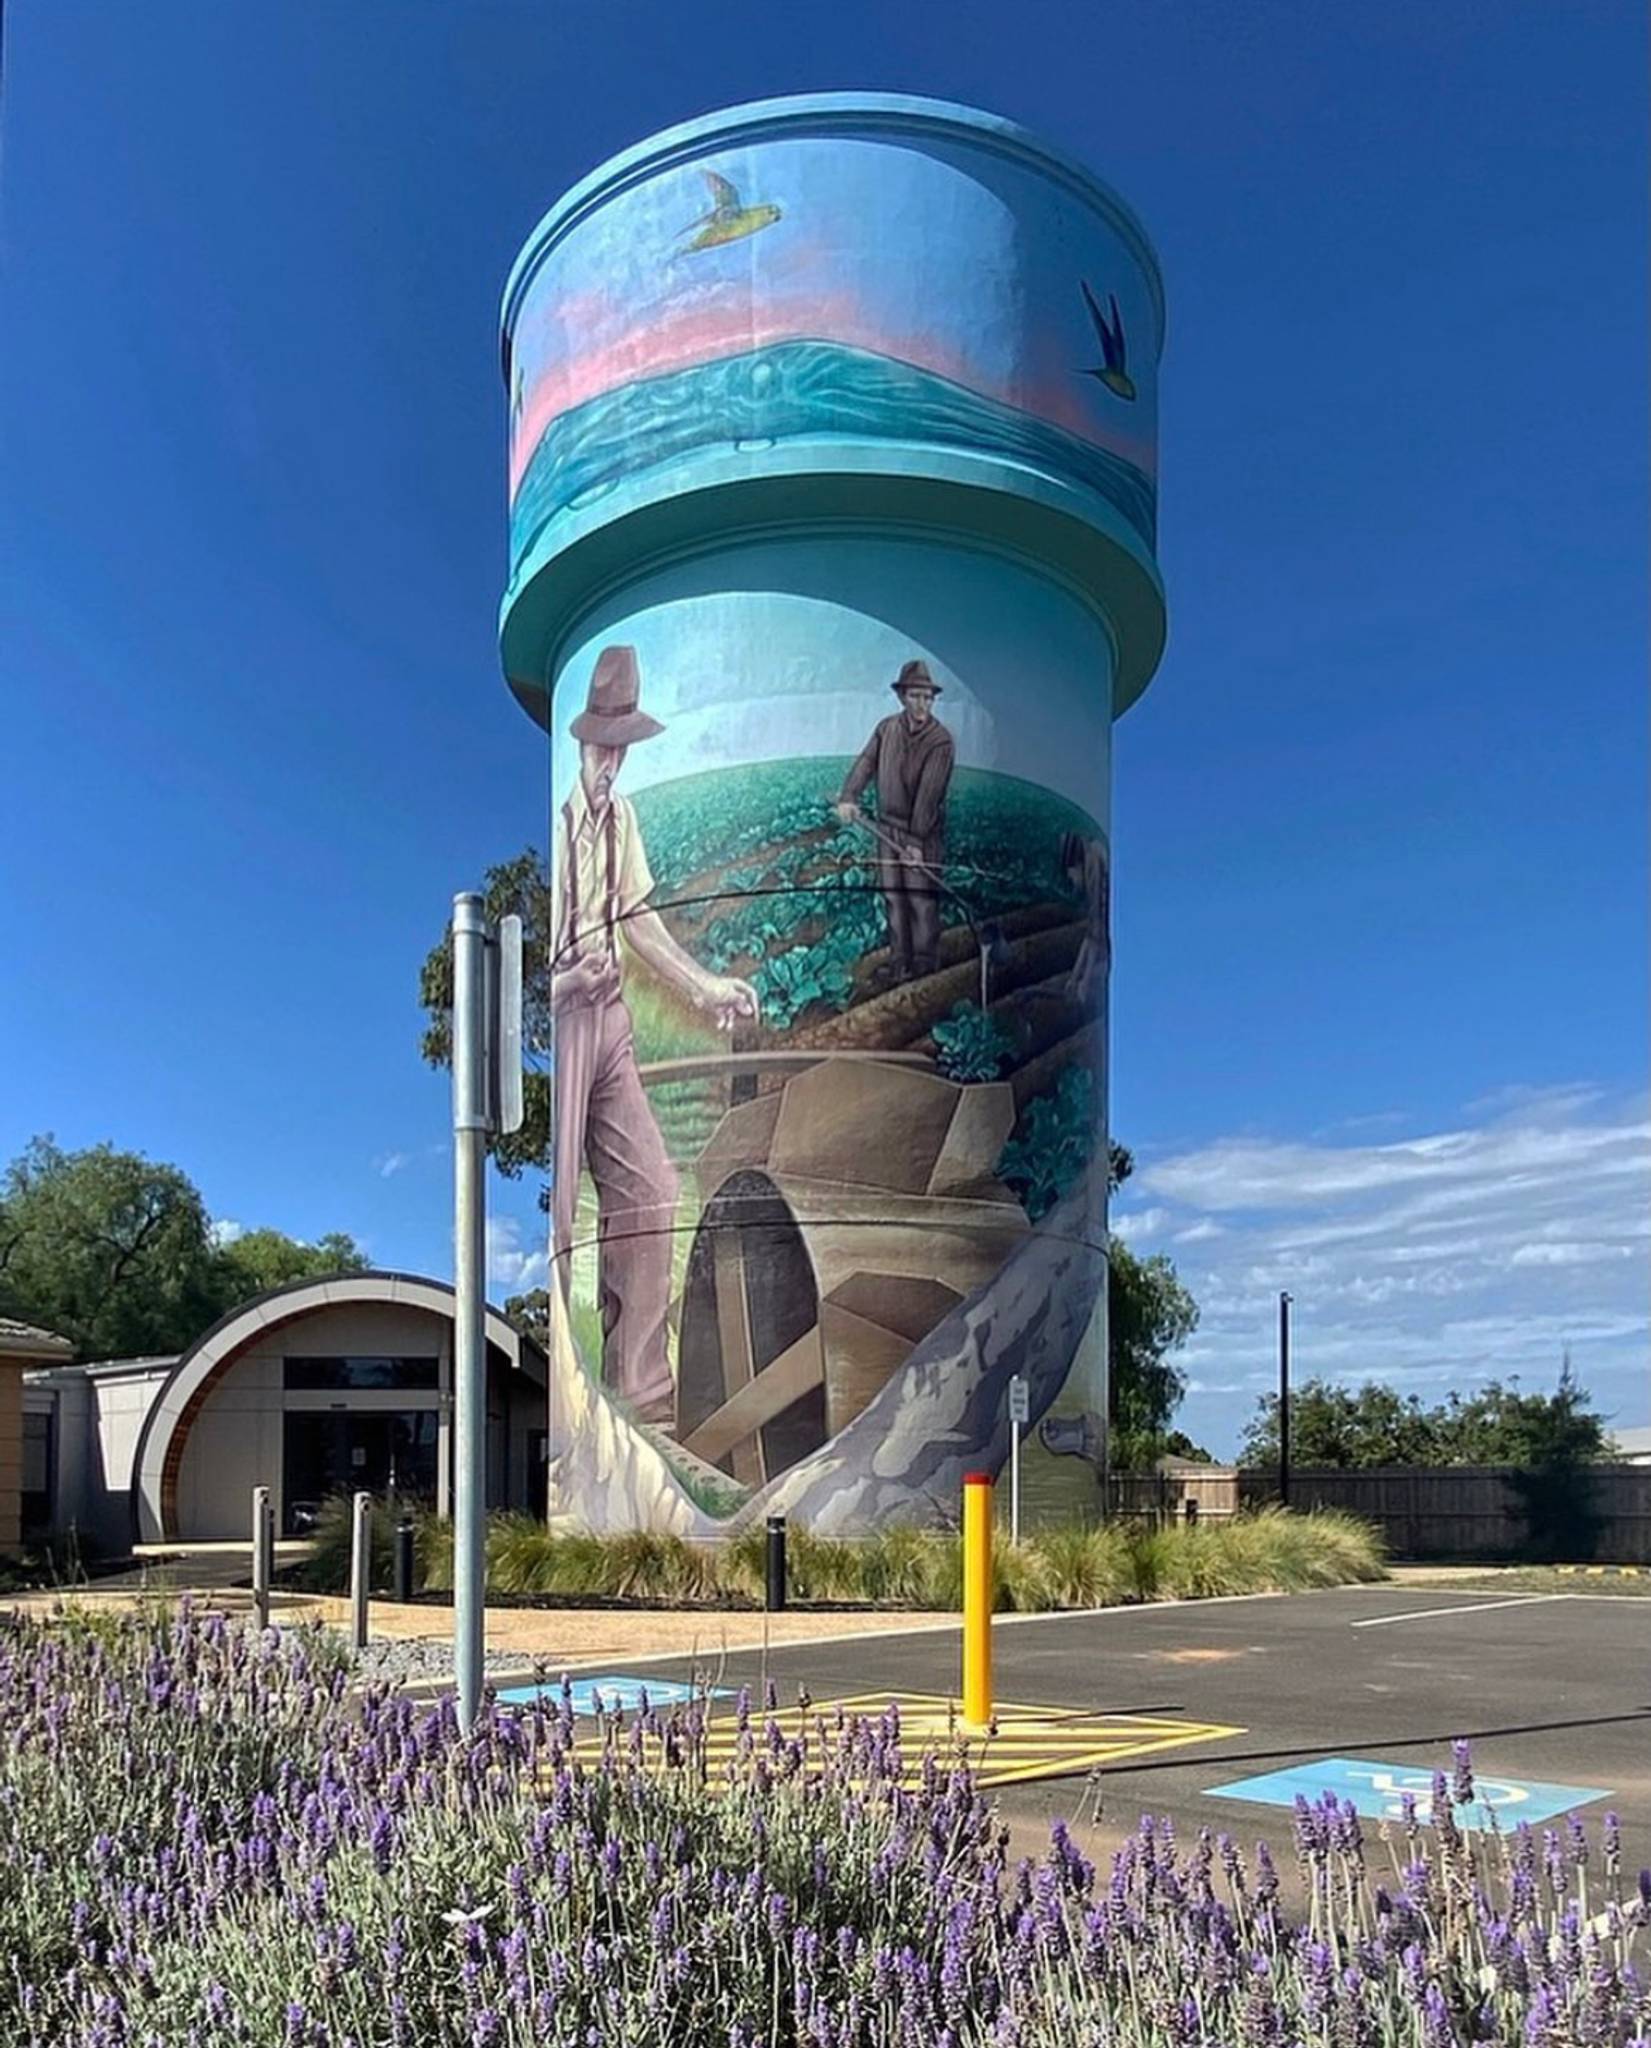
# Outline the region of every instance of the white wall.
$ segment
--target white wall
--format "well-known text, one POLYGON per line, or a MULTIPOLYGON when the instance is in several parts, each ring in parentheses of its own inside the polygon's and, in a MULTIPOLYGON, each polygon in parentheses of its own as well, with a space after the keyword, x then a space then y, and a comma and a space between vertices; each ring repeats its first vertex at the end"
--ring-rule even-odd
POLYGON ((290 1356, 410 1356, 446 1359, 451 1338, 451 1318, 399 1302, 320 1305, 305 1315, 266 1331, 243 1350, 214 1386, 190 1426, 178 1477, 177 1534, 181 1540, 209 1541, 243 1537, 249 1524, 251 1488, 262 1483, 271 1486, 277 1529, 285 1527, 282 1464, 283 1418, 289 1406, 324 1411, 347 1399, 354 1405, 409 1407, 436 1406, 436 1396, 427 1393, 387 1398, 318 1394, 289 1397, 284 1392, 284 1360, 290 1356))

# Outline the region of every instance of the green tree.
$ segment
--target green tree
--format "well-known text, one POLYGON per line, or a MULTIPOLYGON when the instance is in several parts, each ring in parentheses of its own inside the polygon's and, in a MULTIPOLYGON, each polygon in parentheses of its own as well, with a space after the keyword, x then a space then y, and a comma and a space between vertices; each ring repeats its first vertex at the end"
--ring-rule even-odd
POLYGON ((268 1226, 245 1232, 217 1248, 216 1263, 222 1307, 230 1308, 258 1294, 299 1281, 366 1271, 371 1261, 348 1233, 328 1233, 312 1243, 296 1239, 268 1226))
POLYGON ((542 1350, 547 1348, 549 1335, 549 1296, 546 1288, 538 1288, 521 1295, 508 1297, 503 1305, 503 1313, 507 1321, 520 1333, 538 1344, 542 1350))
POLYGON ((254 1229, 226 1245, 215 1243, 205 1203, 183 1170, 104 1143, 69 1154, 48 1135, 33 1139, 0 1179, 0 1311, 64 1334, 87 1359, 182 1351, 228 1308, 285 1281, 364 1269, 368 1261, 350 1237, 335 1233, 309 1245, 271 1229, 254 1229))
POLYGON ((1516 1385, 1493 1382, 1465 1401, 1451 1396, 1450 1411, 1459 1462, 1503 1464, 1515 1467, 1509 1481, 1525 1512, 1527 1553, 1541 1560, 1585 1561, 1596 1552, 1601 1522, 1592 1467, 1613 1448, 1603 1421, 1576 1380, 1567 1353, 1552 1394, 1521 1393, 1516 1385))
POLYGON ((217 1315, 216 1255, 204 1202, 181 1170, 105 1144, 66 1154, 49 1135, 35 1138, 10 1165, 0 1186, 0 1311, 43 1325, 71 1339, 84 1357, 110 1357, 177 1351, 217 1315))
MULTIPOLYGON (((530 849, 486 872, 483 890, 485 914, 491 922, 513 913, 523 918, 524 1122, 517 1133, 491 1135, 487 1142, 495 1165, 507 1176, 515 1179, 531 1168, 548 1173, 550 1158, 550 1081, 544 1062, 551 1043, 551 931, 553 916, 550 874, 544 857, 530 849)), ((427 1016, 420 1049, 427 1063, 444 1068, 451 1065, 452 954, 450 928, 427 955, 419 974, 419 998, 427 1016)), ((540 1188, 540 1205, 548 1208, 548 1183, 540 1188)))
POLYGON ((1453 1393, 1443 1413, 1453 1462, 1539 1467, 1590 1463, 1608 1455, 1611 1445, 1604 1419, 1592 1408, 1588 1394, 1577 1382, 1567 1354, 1553 1393, 1521 1393, 1516 1382, 1493 1381, 1465 1400, 1453 1393))
MULTIPOLYGON (((1109 1247, 1108 1297, 1111 1400, 1111 1464, 1118 1470, 1145 1469, 1172 1450, 1171 1419, 1185 1393, 1185 1379, 1169 1358, 1196 1329, 1199 1309, 1166 1255, 1140 1259, 1116 1236, 1109 1247)), ((1109 1187, 1114 1193, 1133 1172, 1133 1159, 1128 1149, 1114 1142, 1109 1152, 1109 1187)))
POLYGON ((1169 1423, 1185 1392, 1185 1378, 1168 1356, 1195 1330, 1198 1308, 1165 1255, 1140 1259, 1115 1237, 1109 1251, 1108 1297, 1112 1424, 1111 1461, 1116 1470, 1146 1469, 1169 1450, 1169 1423))
MULTIPOLYGON (((1291 1452, 1293 1464, 1342 1468, 1388 1464, 1425 1464, 1446 1462, 1446 1437, 1441 1425, 1442 1411, 1426 1411, 1415 1394, 1403 1398, 1390 1387, 1371 1381, 1355 1390, 1312 1377, 1291 1390, 1291 1452)), ((1245 1432, 1240 1458, 1242 1465, 1275 1468, 1279 1458, 1278 1396, 1264 1396, 1245 1432)))
MULTIPOLYGON (((1588 1463, 1606 1455, 1610 1447, 1604 1423, 1575 1381, 1567 1359, 1553 1394, 1521 1393, 1515 1383, 1492 1382, 1466 1399, 1454 1393, 1443 1402, 1426 1408, 1415 1394, 1401 1397, 1393 1388, 1372 1380, 1353 1390, 1314 1377, 1291 1389, 1291 1461, 1340 1469, 1384 1465, 1502 1464, 1525 1467, 1588 1463)), ((1244 1437, 1242 1463, 1264 1468, 1277 1465, 1279 1448, 1277 1395, 1262 1396, 1244 1437)))

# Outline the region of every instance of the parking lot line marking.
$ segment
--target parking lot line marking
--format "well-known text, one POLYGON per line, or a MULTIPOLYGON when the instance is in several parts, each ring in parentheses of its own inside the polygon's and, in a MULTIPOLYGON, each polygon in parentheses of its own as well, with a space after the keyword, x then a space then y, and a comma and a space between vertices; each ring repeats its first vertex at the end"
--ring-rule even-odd
MULTIPOLYGON (((994 1717, 996 1733, 983 1738, 964 1734, 958 1701, 945 1696, 877 1693, 752 1713, 743 1735, 736 1715, 713 1709, 703 1726, 703 1752, 708 1768, 719 1775, 747 1750, 758 1758, 767 1754, 771 1723, 785 1742, 803 1739, 812 1745, 830 1737, 839 1710, 850 1720, 875 1721, 897 1707, 907 1782, 918 1782, 926 1755, 932 1753, 945 1762, 965 1762, 983 1787, 1086 1773, 1116 1762, 1243 1734, 1243 1728, 1162 1715, 1092 1712, 1082 1709, 999 1703, 994 1717)), ((643 1730, 639 1738, 643 1759, 656 1768, 665 1768, 663 1741, 643 1730)), ((576 1748, 608 1738, 591 1730, 575 1735, 576 1748)))
POLYGON ((1358 1620, 1349 1624, 1353 1629, 1463 1615, 1546 1603, 1573 1597, 1566 1594, 1549 1593, 1512 1596, 1472 1604, 1417 1611, 1404 1611, 1358 1620))

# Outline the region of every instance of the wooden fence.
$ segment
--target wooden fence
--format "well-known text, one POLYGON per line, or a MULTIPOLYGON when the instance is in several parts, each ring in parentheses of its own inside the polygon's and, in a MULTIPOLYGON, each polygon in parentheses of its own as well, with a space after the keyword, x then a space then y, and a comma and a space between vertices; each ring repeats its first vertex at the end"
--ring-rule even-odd
MULTIPOLYGON (((1292 1468, 1291 1506, 1303 1510, 1319 1507, 1344 1510, 1379 1526, 1394 1557, 1451 1560, 1496 1560, 1516 1557, 1526 1548, 1528 1532, 1524 1506, 1512 1483, 1517 1468, 1482 1466, 1419 1467, 1391 1466, 1360 1469, 1292 1468)), ((1229 1517, 1241 1506, 1259 1506, 1276 1497, 1277 1479, 1274 1471, 1211 1467, 1192 1471, 1115 1475, 1112 1485, 1113 1512, 1185 1520, 1190 1502, 1199 1521, 1229 1517)), ((1651 1564, 1651 1465, 1601 1464, 1590 1470, 1592 1512, 1598 1517, 1597 1540, 1587 1563, 1651 1564)))

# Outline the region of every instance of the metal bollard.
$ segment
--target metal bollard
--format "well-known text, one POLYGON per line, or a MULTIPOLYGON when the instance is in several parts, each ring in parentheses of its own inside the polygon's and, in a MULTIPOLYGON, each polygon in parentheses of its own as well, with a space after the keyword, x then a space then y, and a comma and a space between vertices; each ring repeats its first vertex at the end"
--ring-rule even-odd
POLYGON ((963 1507, 963 1725, 973 1731, 985 1730, 992 1717, 992 1675, 991 1620, 993 1599, 992 1544, 993 1485, 990 1475, 976 1472, 965 1475, 963 1507))
POLYGON ((352 1645, 358 1652, 368 1644, 368 1608, 370 1567, 372 1495, 366 1492, 355 1492, 352 1501, 350 1603, 350 1629, 352 1645))
POLYGON ((393 1596, 396 1602, 404 1604, 412 1600, 414 1575, 414 1525, 411 1518, 405 1515, 398 1522, 394 1537, 393 1572, 393 1596))
POLYGON ((273 1520, 271 1488, 261 1485, 252 1488, 252 1606, 255 1623, 260 1630, 268 1629, 270 1621, 270 1596, 273 1573, 273 1520))
POLYGON ((771 1613, 785 1610, 787 1597, 786 1520, 784 1516, 769 1516, 766 1523, 766 1568, 765 1607, 771 1613))

